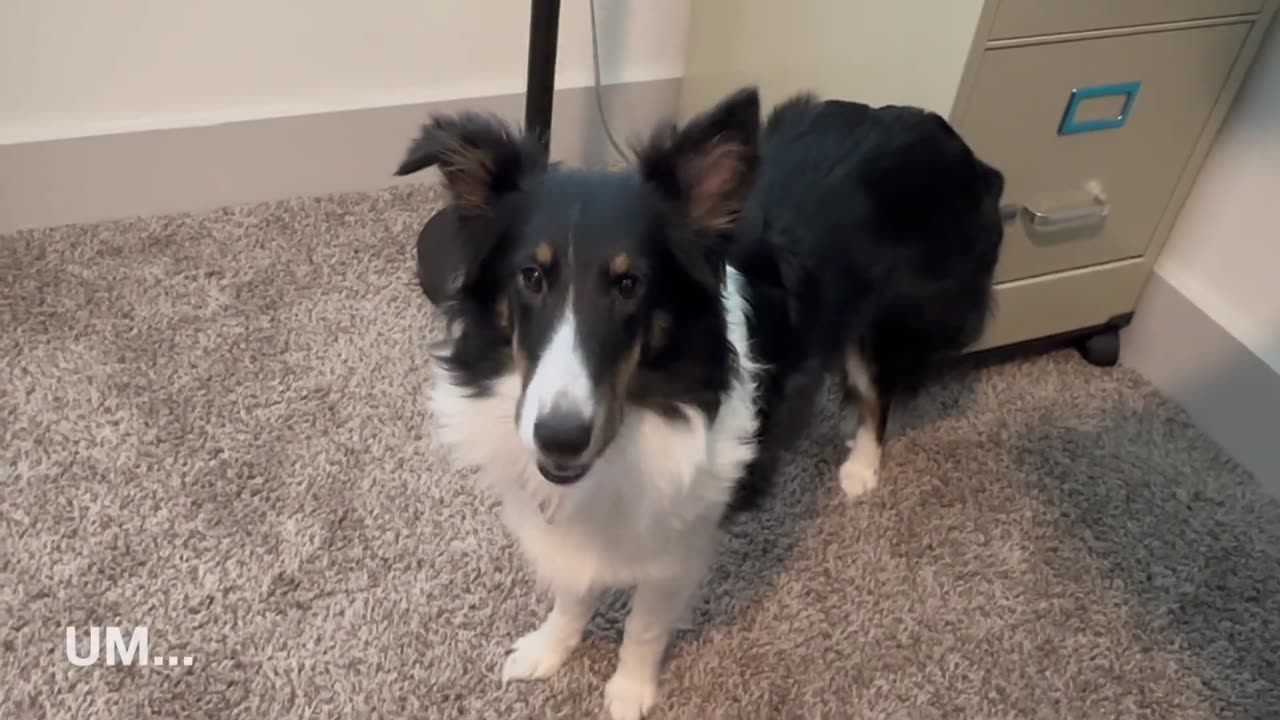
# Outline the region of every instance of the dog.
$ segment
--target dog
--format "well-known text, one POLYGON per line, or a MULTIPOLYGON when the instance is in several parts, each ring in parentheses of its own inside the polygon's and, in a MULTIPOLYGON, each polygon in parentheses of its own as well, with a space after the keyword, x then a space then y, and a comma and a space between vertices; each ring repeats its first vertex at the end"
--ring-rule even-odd
POLYGON ((941 117, 913 108, 883 108, 798 96, 777 107, 762 126, 759 93, 745 86, 683 125, 661 127, 636 148, 633 166, 621 171, 588 171, 551 164, 542 145, 493 116, 471 112, 431 117, 396 171, 403 176, 436 166, 451 195, 452 230, 420 238, 419 279, 449 323, 429 401, 439 438, 460 466, 472 466, 501 502, 503 520, 553 604, 543 623, 513 643, 502 667, 502 681, 545 679, 562 666, 579 643, 603 589, 635 588, 615 671, 604 687, 604 704, 614 720, 641 718, 656 705, 662 656, 708 570, 722 525, 765 498, 780 457, 799 435, 821 379, 836 372, 859 401, 859 424, 838 480, 852 496, 875 487, 888 400, 919 387, 932 363, 973 343, 985 326, 1002 227, 997 206, 1004 178, 978 159, 941 117))

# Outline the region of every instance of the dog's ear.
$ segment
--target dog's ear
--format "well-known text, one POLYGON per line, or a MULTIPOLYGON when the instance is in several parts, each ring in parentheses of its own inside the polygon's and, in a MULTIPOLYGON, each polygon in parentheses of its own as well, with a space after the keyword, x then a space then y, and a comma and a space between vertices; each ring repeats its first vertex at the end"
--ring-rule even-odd
POLYGON ((436 115, 428 121, 408 150, 395 175, 404 176, 438 165, 443 175, 453 202, 430 219, 420 233, 417 244, 419 283, 432 304, 442 305, 458 299, 476 280, 484 263, 502 236, 504 215, 497 209, 504 199, 519 192, 527 180, 547 169, 546 153, 534 139, 518 133, 497 117, 473 112, 465 112, 454 115, 436 115))
POLYGON ((730 230, 753 185, 759 162, 760 102, 756 87, 745 87, 724 98, 709 110, 693 118, 682 129, 671 126, 658 130, 636 153, 643 178, 676 203, 687 222, 696 232, 720 235, 730 230))
POLYGON ((442 306, 458 299, 460 294, 475 282, 484 262, 498 242, 502 230, 496 217, 485 215, 468 215, 460 213, 457 205, 450 205, 441 209, 427 221, 419 234, 416 247, 418 280, 422 290, 432 304, 442 306))
POLYGON ((641 176, 675 207, 686 230, 677 229, 669 238, 669 247, 677 260, 694 279, 711 292, 717 292, 723 279, 725 255, 734 226, 754 183, 759 161, 760 103, 756 87, 745 87, 723 99, 709 110, 693 118, 681 129, 673 125, 660 129, 635 152, 641 176))
POLYGON ((534 138, 521 134, 495 116, 472 112, 463 112, 458 114, 433 116, 422 128, 420 135, 411 145, 394 175, 405 176, 432 166, 439 166, 450 190, 454 203, 462 214, 491 214, 497 201, 507 194, 517 192, 530 177, 545 170, 547 163, 546 152, 534 138))

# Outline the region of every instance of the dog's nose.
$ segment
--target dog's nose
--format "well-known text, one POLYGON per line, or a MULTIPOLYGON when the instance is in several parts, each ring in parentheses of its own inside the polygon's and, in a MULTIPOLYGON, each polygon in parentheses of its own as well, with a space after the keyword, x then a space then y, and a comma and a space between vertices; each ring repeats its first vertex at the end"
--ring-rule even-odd
POLYGON ((552 459, 569 462, 576 460, 586 452, 592 439, 592 419, 572 410, 553 409, 535 419, 533 431, 533 438, 540 452, 552 459))

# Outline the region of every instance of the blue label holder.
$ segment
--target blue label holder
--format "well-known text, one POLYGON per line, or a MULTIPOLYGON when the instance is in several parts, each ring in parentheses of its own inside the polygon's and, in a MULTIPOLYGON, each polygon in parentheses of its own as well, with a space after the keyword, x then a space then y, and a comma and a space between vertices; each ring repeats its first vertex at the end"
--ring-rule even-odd
POLYGON ((1065 135, 1120 128, 1125 125, 1132 111, 1141 86, 1141 82, 1129 82, 1074 89, 1058 129, 1058 135, 1065 135), (1086 100, 1123 94, 1126 98, 1121 114, 1116 117, 1079 121, 1075 116, 1082 102, 1086 100))

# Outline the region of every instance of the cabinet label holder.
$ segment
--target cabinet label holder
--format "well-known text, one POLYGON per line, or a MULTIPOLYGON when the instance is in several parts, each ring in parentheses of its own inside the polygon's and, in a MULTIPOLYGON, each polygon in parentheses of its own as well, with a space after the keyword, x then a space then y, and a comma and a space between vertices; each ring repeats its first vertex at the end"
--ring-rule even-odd
POLYGON ((1066 135, 1113 129, 1123 127, 1131 114, 1141 86, 1140 82, 1123 83, 1102 85, 1073 89, 1058 129, 1058 135, 1066 135), (1115 117, 1106 117, 1089 120, 1077 120, 1076 115, 1081 104, 1086 100, 1120 95, 1125 96, 1124 106, 1119 115, 1115 117))

